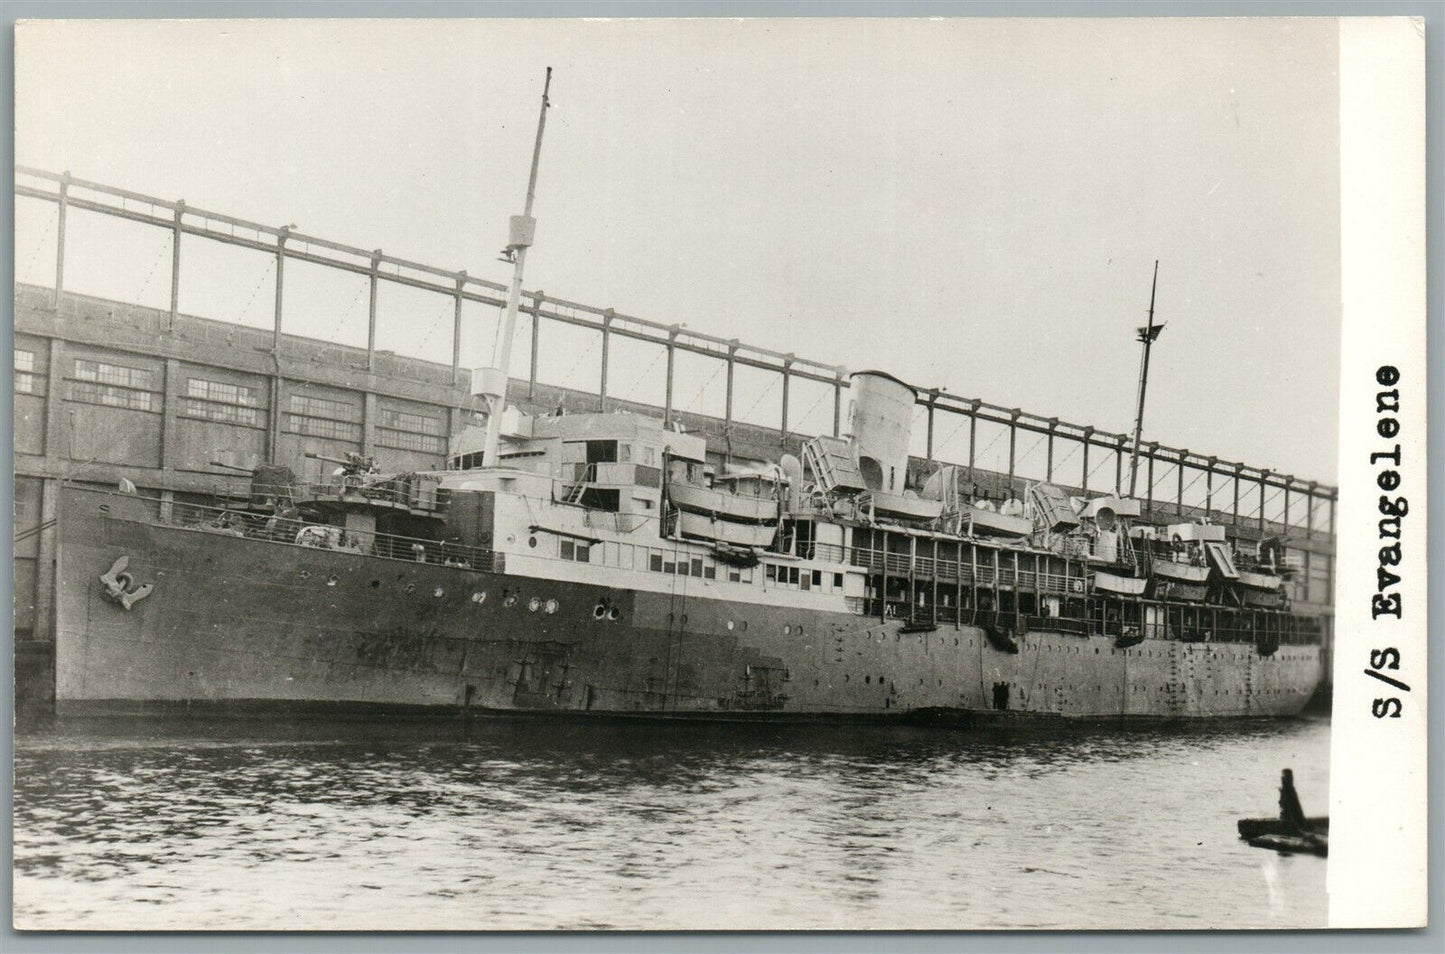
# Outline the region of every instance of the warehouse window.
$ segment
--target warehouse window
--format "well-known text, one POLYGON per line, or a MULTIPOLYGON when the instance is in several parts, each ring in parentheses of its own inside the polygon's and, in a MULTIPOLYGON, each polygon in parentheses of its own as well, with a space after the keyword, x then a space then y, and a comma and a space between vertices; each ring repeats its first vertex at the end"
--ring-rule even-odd
POLYGON ((348 403, 294 393, 289 399, 286 429, 293 433, 354 442, 360 441, 360 425, 356 421, 356 407, 348 403))
POLYGON ((15 391, 20 393, 39 394, 43 393, 42 377, 35 373, 35 352, 18 348, 14 351, 14 364, 15 376, 14 387, 15 391))
POLYGON ((442 422, 440 418, 385 408, 381 408, 377 428, 377 444, 381 446, 439 454, 445 451, 442 422))
POLYGON ((260 426, 260 402, 258 390, 250 387, 196 378, 188 378, 184 414, 191 417, 254 426, 260 426))
POLYGON ((153 392, 155 373, 149 370, 77 358, 74 364, 74 376, 70 396, 73 401, 108 406, 144 410, 155 410, 156 396, 153 392))

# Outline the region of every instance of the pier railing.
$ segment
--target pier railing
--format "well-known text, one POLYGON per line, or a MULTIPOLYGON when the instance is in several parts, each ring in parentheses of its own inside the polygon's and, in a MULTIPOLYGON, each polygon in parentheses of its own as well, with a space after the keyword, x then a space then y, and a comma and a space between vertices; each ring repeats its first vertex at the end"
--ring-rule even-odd
MULTIPOLYGON (((158 229, 170 236, 169 321, 176 323, 185 238, 226 244, 266 256, 274 270, 275 298, 272 333, 277 351, 282 346, 286 263, 298 262, 348 273, 369 283, 366 365, 377 366, 378 285, 386 283, 433 294, 452 307, 451 385, 461 387, 463 304, 501 307, 507 289, 501 283, 300 232, 291 226, 277 227, 47 170, 16 166, 15 196, 54 205, 55 263, 52 296, 57 307, 65 288, 67 218, 80 213, 98 214, 158 229)), ((619 338, 657 349, 656 359, 665 358, 663 417, 671 422, 678 413, 675 366, 681 353, 717 363, 713 378, 725 371, 724 433, 751 413, 737 414, 735 372, 743 367, 775 376, 766 390, 782 386, 776 429, 783 445, 797 435, 799 424, 831 398, 832 434, 842 429, 842 393, 849 376, 846 368, 616 311, 535 292, 524 293, 532 327, 526 388, 529 398, 537 388, 539 343, 548 329, 565 326, 593 333, 600 344, 599 410, 609 407, 610 343, 619 338), (800 415, 793 399, 817 399, 800 415), (810 394, 795 394, 794 383, 808 384, 810 394)), ((926 420, 925 461, 948 461, 994 473, 1007 494, 1016 495, 1024 481, 1042 479, 1088 494, 1124 490, 1129 436, 949 393, 945 387, 915 388, 916 402, 926 420), (985 463, 981 458, 1005 436, 1007 453, 985 463), (987 442, 981 454, 977 446, 981 429, 987 442), (967 453, 947 449, 963 445, 965 428, 967 453), (1063 469, 1077 454, 1078 466, 1063 469), (1019 449, 1020 436, 1032 442, 1019 449)), ((1149 511, 1188 520, 1208 514, 1217 522, 1264 532, 1277 526, 1309 536, 1334 533, 1337 489, 1322 483, 1151 441, 1140 446, 1141 497, 1149 511)))

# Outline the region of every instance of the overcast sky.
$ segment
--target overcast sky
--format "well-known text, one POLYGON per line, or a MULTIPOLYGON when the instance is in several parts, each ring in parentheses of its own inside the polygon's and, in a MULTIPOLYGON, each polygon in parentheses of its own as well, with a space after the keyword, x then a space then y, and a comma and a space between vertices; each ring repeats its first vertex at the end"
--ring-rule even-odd
MULTIPOLYGON (((1146 438, 1331 483, 1336 473, 1339 312, 1337 27, 1326 20, 1104 20, 103 22, 25 25, 17 31, 17 161, 76 175, 503 281, 509 269, 495 260, 510 214, 520 212, 544 66, 556 68, 536 209, 539 226, 527 287, 852 368, 882 367, 916 384, 1122 432, 1132 425, 1139 356, 1132 329, 1144 320, 1154 259, 1160 259, 1158 317, 1168 323, 1152 363, 1146 438)), ((95 294, 168 301, 168 239, 151 231, 134 240, 99 224, 77 238, 67 275, 95 294)), ((267 261, 196 249, 187 241, 183 309, 212 317, 266 324, 270 306, 267 261)), ((355 282, 330 285, 301 271, 287 330, 354 340, 366 312, 355 282)), ((416 301, 398 293, 385 301, 381 346, 447 360, 450 312, 445 300, 416 301)), ((597 379, 585 342, 544 333, 543 377, 584 387, 597 379)), ((17 208, 17 276, 49 282, 41 207, 17 208)), ((715 410, 723 386, 712 366, 680 364, 679 404, 715 410)), ((653 388, 660 365, 624 349, 612 371, 613 390, 653 388)), ((777 402, 763 378, 740 382, 739 407, 777 402)), ((475 315, 467 340, 490 340, 489 315, 475 315)))

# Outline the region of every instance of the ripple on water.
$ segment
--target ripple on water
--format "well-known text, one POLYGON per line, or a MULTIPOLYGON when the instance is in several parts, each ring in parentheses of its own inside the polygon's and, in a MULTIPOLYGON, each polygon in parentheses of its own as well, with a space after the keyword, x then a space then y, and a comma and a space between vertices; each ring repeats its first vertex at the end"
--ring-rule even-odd
POLYGON ((1293 766, 1307 809, 1320 813, 1326 804, 1329 724, 1315 721, 1248 722, 1172 729, 1113 729, 1049 738, 990 739, 939 730, 492 723, 471 726, 224 723, 180 721, 63 723, 17 740, 15 767, 15 900, 17 924, 38 928, 667 928, 1270 927, 1323 925, 1325 862, 1249 850, 1233 834, 1237 817, 1271 813, 1279 768, 1293 766))

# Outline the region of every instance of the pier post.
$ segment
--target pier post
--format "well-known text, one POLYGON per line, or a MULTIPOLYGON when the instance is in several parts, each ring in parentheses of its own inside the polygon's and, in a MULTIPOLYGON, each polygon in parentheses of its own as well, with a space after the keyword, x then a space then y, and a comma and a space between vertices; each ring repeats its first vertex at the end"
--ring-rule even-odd
POLYGON ((1059 420, 1057 417, 1048 419, 1046 438, 1046 480, 1052 483, 1054 474, 1054 449, 1056 430, 1059 420))
POLYGON ((1152 517, 1154 501, 1155 467, 1157 452, 1159 446, 1158 442, 1152 442, 1147 445, 1146 470, 1147 489, 1146 494, 1146 507, 1152 517))
POLYGON ((1287 475, 1284 477, 1283 500, 1283 522, 1286 534, 1290 526, 1290 485, 1294 480, 1293 476, 1287 475))
POLYGON ((730 453, 731 447, 731 436, 733 420, 735 356, 739 343, 737 339, 732 339, 728 344, 728 355, 726 359, 725 429, 730 453))
POLYGON ((680 329, 680 325, 674 324, 668 328, 668 341, 666 345, 666 367, 664 427, 671 428, 674 409, 674 373, 675 365, 676 339, 680 329))
POLYGON ((540 323, 542 319, 542 307, 544 296, 542 291, 533 293, 532 316, 528 387, 528 399, 534 398, 538 376, 539 354, 540 323))
POLYGON ((968 464, 970 472, 970 480, 973 476, 973 472, 976 462, 976 446, 977 414, 982 402, 978 398, 970 401, 969 420, 969 437, 968 464))
POLYGON ((461 363, 461 335, 463 319, 464 287, 468 277, 466 269, 456 273, 454 277, 454 304, 452 354, 452 378, 455 383, 461 363))
POLYGON ((833 434, 835 438, 841 436, 841 398, 844 369, 840 367, 836 371, 837 376, 833 386, 834 391, 833 412, 833 434))
POLYGON ((1129 435, 1119 435, 1116 451, 1115 482, 1115 496, 1122 496, 1122 463, 1124 454, 1124 450, 1129 440, 1129 435))
POLYGON ((281 346, 283 305, 285 245, 289 237, 290 227, 284 227, 278 231, 275 258, 276 269, 273 338, 273 350, 279 362, 281 346))
POLYGON ((63 426, 67 416, 64 400, 66 352, 67 344, 63 339, 57 337, 49 339, 46 387, 46 395, 43 446, 45 455, 50 459, 61 460, 73 457, 73 434, 68 445, 62 448, 63 426))
POLYGON ((1316 494, 1318 485, 1317 481, 1310 481, 1307 486, 1307 498, 1306 521, 1305 526, 1307 539, 1312 539, 1314 531, 1314 514, 1316 502, 1316 494))
POLYGON ((781 412, 780 444, 785 445, 788 436, 789 426, 788 418, 790 391, 790 369, 794 361, 794 354, 789 354, 784 358, 782 370, 782 389, 781 412))
POLYGON ((1176 469, 1176 513, 1181 518, 1184 513, 1183 501, 1184 483, 1184 468, 1189 453, 1187 449, 1178 451, 1178 461, 1176 469))
POLYGON ((1081 488, 1087 495, 1090 474, 1089 463, 1089 456, 1090 446, 1095 428, 1086 425, 1083 429, 1082 444, 1082 471, 1081 488))
POLYGON ((173 331, 178 313, 178 295, 179 289, 182 233, 182 218, 186 204, 184 200, 178 200, 174 207, 172 235, 172 259, 169 318, 168 323, 168 328, 173 331))
POLYGON ((1016 464, 1016 449, 1018 425, 1018 420, 1022 413, 1021 409, 1015 408, 1010 411, 1008 461, 1008 498, 1014 498, 1014 488, 1016 464))
POLYGON ((53 305, 58 309, 60 297, 63 291, 64 279, 65 245, 68 202, 68 194, 71 178, 68 170, 61 175, 58 190, 57 215, 57 239, 55 280, 53 292, 53 305))
POLYGON ((1261 470, 1259 482, 1259 499, 1258 530, 1263 533, 1265 526, 1265 499, 1268 479, 1271 473, 1269 470, 1261 470))
POLYGON ((602 337, 600 387, 599 392, 599 411, 606 413, 608 397, 607 393, 610 344, 610 326, 615 317, 615 309, 607 308, 603 315, 601 333, 602 337))
POLYGON ((1237 527, 1239 525, 1240 513, 1240 479, 1242 468, 1242 464, 1235 464, 1233 478, 1233 517, 1232 524, 1237 527))
POLYGON ((372 252, 368 279, 369 287, 367 349, 367 367, 369 371, 375 371, 379 267, 383 252, 379 248, 372 252))
POLYGON ((939 388, 931 388, 926 406, 926 458, 929 463, 933 462, 934 452, 935 418, 935 405, 939 392, 939 388))
POLYGON ((1211 456, 1207 459, 1206 482, 1206 514, 1212 514, 1213 510, 1213 485, 1215 473, 1215 467, 1219 458, 1211 456))

